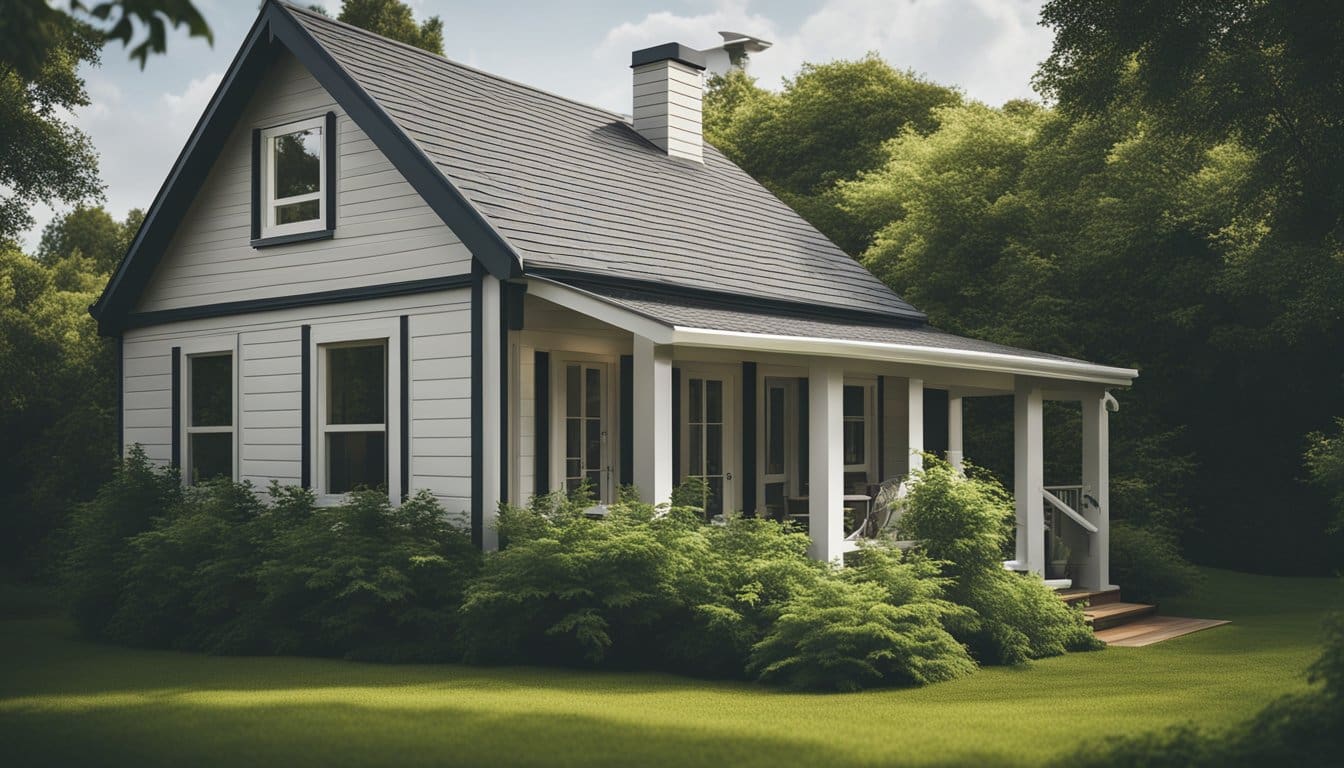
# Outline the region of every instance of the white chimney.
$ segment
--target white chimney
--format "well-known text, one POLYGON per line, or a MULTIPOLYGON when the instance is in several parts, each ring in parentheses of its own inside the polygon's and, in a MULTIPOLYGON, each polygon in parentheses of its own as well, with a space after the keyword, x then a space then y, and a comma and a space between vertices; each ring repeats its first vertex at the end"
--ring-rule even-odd
POLYGON ((633 127, 637 132, 672 156, 703 162, 702 102, 704 57, 701 52, 678 43, 668 43, 632 53, 633 86, 633 127))

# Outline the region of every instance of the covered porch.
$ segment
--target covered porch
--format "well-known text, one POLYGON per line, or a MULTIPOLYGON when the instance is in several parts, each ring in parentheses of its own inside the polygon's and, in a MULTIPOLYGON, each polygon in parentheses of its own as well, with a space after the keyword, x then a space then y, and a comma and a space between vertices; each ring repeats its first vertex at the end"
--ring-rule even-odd
POLYGON ((1046 576, 1051 560, 1068 551, 1069 572, 1076 587, 1108 588, 1108 419, 1115 402, 1106 388, 1127 385, 1136 372, 968 340, 928 328, 870 326, 537 278, 510 296, 509 323, 501 331, 501 454, 506 460, 500 496, 513 503, 525 503, 531 495, 588 484, 601 502, 614 500, 621 486, 634 485, 646 502, 664 503, 683 478, 701 477, 708 488, 707 515, 735 512, 794 520, 809 530, 814 558, 836 560, 873 532, 869 510, 880 489, 897 485, 922 465, 924 451, 936 447, 958 468, 965 459, 962 409, 969 398, 1011 395, 1013 399, 1013 483, 1017 512, 1016 556, 1009 567, 1046 576), (1071 399, 1082 404, 1082 477, 1067 487, 1045 487, 1043 403, 1071 399), (928 405, 946 402, 945 446, 941 414, 928 405))

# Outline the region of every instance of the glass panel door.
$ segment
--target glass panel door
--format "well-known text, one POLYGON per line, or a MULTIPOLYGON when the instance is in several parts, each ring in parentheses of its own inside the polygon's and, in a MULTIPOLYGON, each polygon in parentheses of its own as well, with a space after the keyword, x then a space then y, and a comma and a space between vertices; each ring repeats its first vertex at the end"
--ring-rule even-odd
POLYGON ((766 516, 772 519, 783 519, 787 511, 787 498, 792 492, 790 486, 790 468, 796 466, 796 420, 789 415, 795 412, 795 382, 789 379, 767 378, 765 382, 763 425, 762 489, 766 516))
POLYGON ((598 363, 568 363, 565 368, 564 447, 564 467, 566 490, 570 492, 578 489, 586 480, 596 500, 607 501, 611 497, 606 483, 609 468, 606 421, 606 365, 598 363))
POLYGON ((730 468, 732 443, 729 428, 731 421, 731 379, 724 377, 711 377, 692 374, 684 377, 684 406, 686 459, 685 476, 703 478, 709 489, 703 505, 708 518, 733 509, 732 473, 730 468))

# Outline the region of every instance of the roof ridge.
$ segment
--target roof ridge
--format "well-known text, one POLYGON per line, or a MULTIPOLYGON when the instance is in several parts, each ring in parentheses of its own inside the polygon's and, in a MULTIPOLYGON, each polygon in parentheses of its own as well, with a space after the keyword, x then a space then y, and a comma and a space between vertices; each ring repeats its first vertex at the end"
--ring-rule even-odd
POLYGON ((601 107, 553 92, 521 81, 506 77, 409 44, 382 35, 295 4, 289 0, 268 0, 290 12, 297 13, 350 30, 357 34, 374 38, 389 43, 420 55, 428 57, 508 85, 527 90, 570 105, 613 117, 627 124, 632 123, 630 115, 601 107))

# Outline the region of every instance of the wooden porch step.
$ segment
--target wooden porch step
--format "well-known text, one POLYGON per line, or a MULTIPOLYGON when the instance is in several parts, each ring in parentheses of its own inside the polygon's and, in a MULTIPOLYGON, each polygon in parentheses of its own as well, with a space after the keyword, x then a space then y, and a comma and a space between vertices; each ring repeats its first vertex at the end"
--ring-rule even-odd
POLYGON ((1228 621, 1160 616, 1145 616, 1129 623, 1095 632, 1097 638, 1112 646, 1121 647, 1141 647, 1206 629, 1227 624, 1228 621))
POLYGON ((1155 612, 1156 606, 1147 604, 1129 603, 1116 601, 1084 608, 1084 614, 1095 631, 1104 630, 1131 622, 1142 617, 1149 616, 1155 612))
POLYGON ((1119 602, 1120 598, 1120 590, 1116 588, 1105 590, 1073 589, 1061 590, 1055 593, 1068 605, 1085 602, 1090 606, 1097 606, 1105 604, 1119 602))

